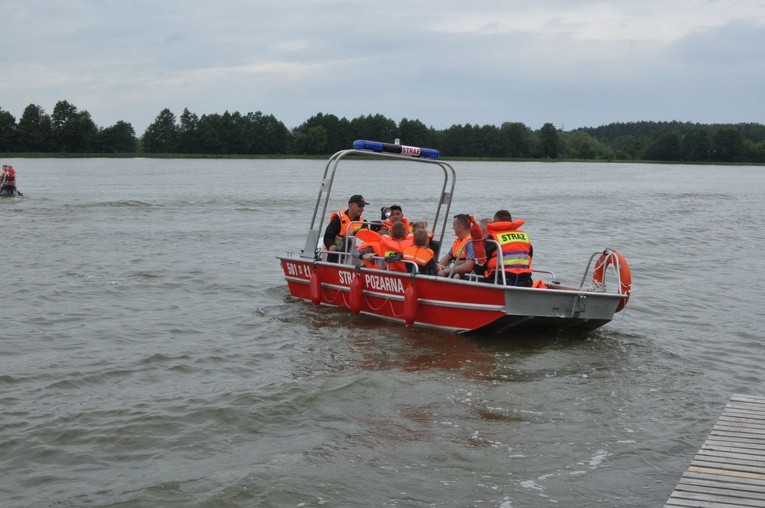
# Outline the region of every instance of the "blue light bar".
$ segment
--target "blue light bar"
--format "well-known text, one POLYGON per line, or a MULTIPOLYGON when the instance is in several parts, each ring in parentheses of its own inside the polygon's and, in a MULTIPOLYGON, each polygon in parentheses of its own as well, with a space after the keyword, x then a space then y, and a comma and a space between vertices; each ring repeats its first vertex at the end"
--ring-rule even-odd
POLYGON ((357 140, 353 142, 353 148, 359 150, 369 150, 377 152, 383 152, 414 156, 415 157, 425 157, 433 159, 437 159, 440 154, 438 150, 434 149, 424 148, 372 141, 362 140, 357 140))

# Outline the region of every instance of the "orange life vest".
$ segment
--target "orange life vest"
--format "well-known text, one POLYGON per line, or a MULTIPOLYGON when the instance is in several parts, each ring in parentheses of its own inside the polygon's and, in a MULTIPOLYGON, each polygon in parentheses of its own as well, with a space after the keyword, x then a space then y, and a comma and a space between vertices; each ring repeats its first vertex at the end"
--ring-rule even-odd
POLYGON ((464 238, 455 238, 450 252, 453 258, 460 260, 464 260, 467 259, 467 250, 466 245, 472 240, 470 235, 468 235, 464 238))
MULTIPOLYGON (((518 228, 526 222, 522 219, 510 222, 506 221, 488 223, 487 228, 488 236, 498 243, 503 257, 503 265, 502 269, 506 272, 515 274, 532 273, 531 264, 531 244, 528 234, 518 228)), ((488 261, 485 277, 490 277, 496 268, 498 256, 495 250, 488 261)))
MULTIPOLYGON (((408 238, 401 240, 395 240, 386 236, 381 236, 381 242, 384 257, 386 257, 402 253, 405 248, 412 245, 412 239, 408 238)), ((406 271, 406 264, 400 261, 388 263, 388 270, 395 271, 406 271)))
POLYGON ((348 215, 345 211, 339 211, 333 212, 330 216, 329 223, 336 217, 339 217, 340 221, 340 231, 335 239, 335 244, 338 248, 342 242, 343 238, 347 235, 350 224, 354 223, 352 227, 353 234, 363 227, 361 223, 366 219, 362 217, 353 222, 348 215))
MULTIPOLYGON (((367 241, 360 245, 356 250, 362 250, 368 248, 372 248, 375 256, 379 257, 383 257, 383 252, 381 244, 379 241, 367 241)), ((372 260, 362 260, 365 267, 376 269, 381 269, 380 261, 377 258, 372 260)))
POLYGON ((6 172, 5 183, 10 185, 14 185, 15 183, 15 170, 12 168, 8 168, 6 172))
POLYGON ((411 246, 405 247, 402 252, 402 257, 405 261, 409 261, 413 262, 423 269, 434 257, 434 253, 433 250, 427 247, 423 247, 412 245, 411 246))

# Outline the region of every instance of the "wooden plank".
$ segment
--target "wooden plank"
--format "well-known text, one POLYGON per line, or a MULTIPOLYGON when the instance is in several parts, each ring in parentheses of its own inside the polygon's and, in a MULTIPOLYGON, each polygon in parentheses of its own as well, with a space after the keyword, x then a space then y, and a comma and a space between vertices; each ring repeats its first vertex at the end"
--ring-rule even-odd
POLYGON ((765 404, 753 404, 735 403, 737 404, 732 404, 725 407, 723 412, 734 412, 747 413, 758 414, 762 415, 763 411, 765 411, 765 404))
POLYGON ((726 506, 752 506, 765 507, 765 397, 733 394, 726 405, 706 440, 679 481, 665 506, 721 507, 726 506))
POLYGON ((707 442, 702 447, 697 454, 731 453, 734 454, 743 455, 752 460, 756 460, 765 461, 765 450, 752 450, 744 447, 736 446, 722 446, 707 442))
POLYGON ((726 407, 741 407, 756 408, 760 407, 765 406, 765 403, 759 401, 751 400, 730 400, 726 407))
POLYGON ((705 502, 696 500, 676 499, 671 499, 665 504, 665 507, 681 507, 704 508, 730 508, 731 506, 728 502, 723 504, 714 502, 705 502))
POLYGON ((723 414, 740 415, 749 415, 757 418, 761 418, 765 409, 765 405, 760 407, 742 406, 736 406, 728 407, 724 408, 723 414))
POLYGON ((758 454, 765 451, 765 444, 760 440, 752 440, 752 442, 743 442, 738 440, 721 438, 714 436, 710 436, 704 444, 703 446, 727 448, 735 448, 739 449, 752 450, 752 453, 758 454))
POLYGON ((731 396, 730 402, 750 402, 754 403, 765 404, 765 397, 750 395, 735 394, 731 396))
POLYGON ((722 413, 722 417, 746 418, 750 418, 757 421, 761 423, 764 417, 763 410, 748 410, 732 408, 726 408, 724 412, 722 413))
POLYGON ((718 419, 718 421, 722 420, 723 421, 731 420, 736 421, 743 421, 757 425, 762 425, 764 420, 756 416, 759 414, 765 416, 763 413, 752 413, 725 411, 721 415, 718 419))
POLYGON ((714 438, 710 438, 702 445, 702 449, 706 448, 715 449, 713 448, 722 449, 733 449, 744 450, 744 452, 753 455, 765 455, 765 444, 749 443, 743 443, 724 440, 719 440, 714 438))
POLYGON ((765 480, 765 474, 761 474, 753 472, 730 470, 717 467, 712 467, 700 465, 691 465, 687 471, 724 476, 729 476, 739 478, 743 478, 765 480))
POLYGON ((754 429, 765 429, 765 420, 757 420, 752 418, 734 417, 728 416, 730 415, 722 414, 718 420, 718 423, 722 422, 754 429))
POLYGON ((765 410, 765 405, 761 408, 741 407, 726 407, 722 414, 725 415, 747 415, 756 418, 761 419, 765 410))
POLYGON ((765 415, 762 410, 758 409, 750 409, 730 407, 724 410, 723 414, 727 415, 736 416, 741 416, 754 418, 760 420, 765 419, 765 415))
POLYGON ((729 403, 739 403, 760 404, 765 404, 765 397, 757 396, 732 396, 729 403))
POLYGON ((738 432, 747 437, 755 437, 759 439, 765 439, 765 430, 758 431, 757 429, 751 429, 744 426, 729 425, 729 424, 722 425, 718 424, 719 425, 715 425, 714 430, 719 431, 729 431, 738 432))
POLYGON ((740 465, 730 466, 723 462, 698 460, 693 462, 692 466, 699 467, 721 471, 727 471, 729 475, 745 474, 754 475, 749 477, 765 478, 765 467, 755 467, 747 465, 740 465))
POLYGON ((678 486, 692 485, 732 489, 762 494, 765 496, 765 482, 752 481, 755 483, 745 483, 742 479, 732 478, 728 478, 727 481, 722 477, 711 475, 698 475, 696 476, 684 475, 678 484, 678 486))
POLYGON ((720 458, 728 458, 734 461, 739 460, 752 461, 756 464, 761 464, 764 462, 763 458, 765 458, 762 454, 742 453, 731 452, 703 447, 697 454, 697 457, 702 457, 706 460, 711 457, 720 458))
POLYGON ((765 479, 747 478, 736 476, 731 476, 715 474, 711 474, 706 472, 696 471, 689 470, 683 475, 683 478, 700 479, 712 480, 716 481, 732 483, 740 483, 755 486, 765 486, 765 479))
POLYGON ((709 436, 719 439, 724 439, 729 440, 733 442, 746 443, 750 443, 754 444, 763 442, 762 438, 752 437, 742 437, 739 433, 726 431, 713 431, 709 436))
POLYGON ((677 485, 679 486, 675 490, 680 497, 682 492, 692 492, 698 494, 704 494, 720 496, 726 496, 736 500, 741 499, 758 500, 762 506, 765 506, 765 493, 760 493, 756 492, 733 489, 727 486, 720 487, 705 485, 699 485, 687 483, 677 485))
MULTIPOLYGON (((673 492, 669 500, 678 499, 676 500, 683 499, 682 500, 711 503, 718 503, 718 506, 750 506, 759 508, 763 508, 763 501, 740 498, 732 498, 726 495, 707 494, 688 492, 673 492)), ((707 505, 695 504, 685 506, 705 506, 707 505)))

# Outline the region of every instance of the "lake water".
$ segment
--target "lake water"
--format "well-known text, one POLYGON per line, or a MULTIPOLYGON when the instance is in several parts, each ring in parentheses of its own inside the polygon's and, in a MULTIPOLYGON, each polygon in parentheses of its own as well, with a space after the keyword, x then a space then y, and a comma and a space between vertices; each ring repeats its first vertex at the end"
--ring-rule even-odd
MULTIPOLYGON (((763 368, 765 249, 765 168, 583 163, 455 163, 458 177, 452 213, 469 212, 484 217, 503 207, 524 218, 535 249, 535 268, 553 269, 562 283, 578 283, 590 254, 607 246, 622 251, 632 267, 633 291, 628 307, 606 326, 588 334, 521 334, 501 340, 414 329, 291 300, 275 256, 302 248, 325 166, 317 160, 12 159, 25 200, 1 200, 3 275, 0 357, 0 506, 548 506, 658 506, 664 503, 733 393, 765 395, 763 368)), ((401 175, 391 165, 377 163, 369 174, 357 160, 336 181, 333 195, 338 209, 353 192, 365 194, 371 219, 382 206, 399 202, 410 219, 426 218, 436 205, 429 172, 401 175)))

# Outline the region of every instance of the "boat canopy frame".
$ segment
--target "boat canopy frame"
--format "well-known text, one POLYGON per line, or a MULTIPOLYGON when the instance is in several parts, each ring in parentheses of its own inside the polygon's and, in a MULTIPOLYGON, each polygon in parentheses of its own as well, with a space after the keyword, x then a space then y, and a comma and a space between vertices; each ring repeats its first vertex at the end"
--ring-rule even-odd
MULTIPOLYGON (((436 232, 440 228, 438 239, 439 251, 444 238, 456 182, 456 170, 447 162, 432 158, 360 149, 354 149, 340 150, 332 155, 326 164, 324 174, 320 184, 312 218, 306 239, 305 247, 301 252, 300 257, 318 260, 320 256, 319 242, 322 236, 321 228, 324 224, 337 168, 341 160, 353 156, 379 158, 433 165, 440 167, 443 173, 443 181, 432 225, 430 230, 435 239, 436 232)), ((438 251, 434 254, 438 256, 438 251)))

